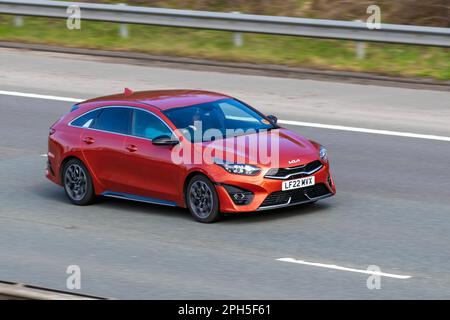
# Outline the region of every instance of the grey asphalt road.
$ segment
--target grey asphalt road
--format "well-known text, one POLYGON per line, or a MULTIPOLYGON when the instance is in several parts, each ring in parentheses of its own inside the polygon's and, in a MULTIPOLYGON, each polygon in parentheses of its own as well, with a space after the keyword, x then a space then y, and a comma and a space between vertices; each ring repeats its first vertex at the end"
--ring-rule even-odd
MULTIPOLYGON (((338 191, 338 195, 313 205, 299 206, 273 211, 229 216, 220 223, 207 225, 194 222, 186 210, 111 199, 102 199, 90 207, 77 207, 69 204, 62 189, 46 180, 44 173, 48 126, 71 108, 68 102, 0 95, 0 279, 66 290, 66 267, 77 264, 82 269, 81 292, 114 298, 187 299, 237 298, 242 299, 433 299, 450 298, 450 176, 448 172, 450 153, 449 142, 292 126, 287 127, 328 146, 338 191), (378 265, 383 272, 413 276, 409 279, 381 278, 381 289, 369 290, 365 284, 369 275, 277 261, 285 257, 364 270, 370 265, 378 265)), ((84 98, 118 91, 125 85, 136 89, 175 88, 205 88, 235 95, 264 111, 277 114, 282 119, 315 122, 450 136, 450 93, 442 92, 227 74, 128 65, 94 58, 7 50, 0 50, 0 90, 6 90, 84 98)))

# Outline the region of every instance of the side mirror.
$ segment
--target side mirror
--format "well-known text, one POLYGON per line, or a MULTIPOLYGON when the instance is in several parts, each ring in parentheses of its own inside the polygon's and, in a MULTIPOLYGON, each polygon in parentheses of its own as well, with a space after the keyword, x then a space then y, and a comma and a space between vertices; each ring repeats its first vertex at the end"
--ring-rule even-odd
POLYGON ((268 115, 266 118, 273 124, 277 124, 278 118, 276 116, 272 115, 268 115))
POLYGON ((177 140, 175 140, 170 137, 166 135, 162 135, 157 137, 152 140, 152 144, 155 145, 175 145, 179 143, 179 141, 177 140))

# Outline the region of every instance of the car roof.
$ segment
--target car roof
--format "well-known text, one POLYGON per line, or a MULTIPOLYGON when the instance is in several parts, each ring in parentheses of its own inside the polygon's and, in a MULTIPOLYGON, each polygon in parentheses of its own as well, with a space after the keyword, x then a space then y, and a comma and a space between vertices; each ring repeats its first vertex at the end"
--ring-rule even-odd
POLYGON ((128 89, 125 89, 124 93, 105 96, 84 101, 79 104, 81 105, 86 103, 105 102, 109 101, 114 102, 120 101, 139 102, 154 106, 162 110, 167 110, 173 108, 181 107, 204 103, 215 101, 226 98, 230 98, 229 96, 219 93, 200 90, 164 90, 144 91, 134 92, 128 89))

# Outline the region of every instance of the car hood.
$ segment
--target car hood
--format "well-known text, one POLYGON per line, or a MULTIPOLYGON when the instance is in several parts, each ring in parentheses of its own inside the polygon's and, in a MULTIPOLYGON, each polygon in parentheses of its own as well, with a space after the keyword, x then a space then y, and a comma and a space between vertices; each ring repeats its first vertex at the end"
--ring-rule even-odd
POLYGON ((318 150, 317 146, 309 140, 294 132, 284 128, 280 128, 264 132, 250 134, 218 140, 210 142, 203 142, 203 147, 208 149, 207 156, 228 162, 254 164, 263 167, 269 168, 280 167, 292 167, 311 162, 319 159, 318 150))

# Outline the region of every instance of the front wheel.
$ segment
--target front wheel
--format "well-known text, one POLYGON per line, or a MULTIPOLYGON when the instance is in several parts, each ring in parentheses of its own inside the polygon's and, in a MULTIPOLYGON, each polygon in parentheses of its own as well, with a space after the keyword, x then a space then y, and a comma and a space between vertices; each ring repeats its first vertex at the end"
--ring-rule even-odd
POLYGON ((204 223, 211 223, 220 219, 221 215, 219 208, 219 202, 216 190, 212 182, 206 177, 202 175, 197 175, 192 178, 189 183, 186 192, 186 198, 187 206, 195 220, 204 223))
POLYGON ((66 194, 72 203, 78 205, 87 205, 91 203, 95 200, 95 194, 92 182, 92 179, 87 169, 81 161, 77 159, 71 159, 64 165, 63 172, 63 181, 64 187, 66 194))

